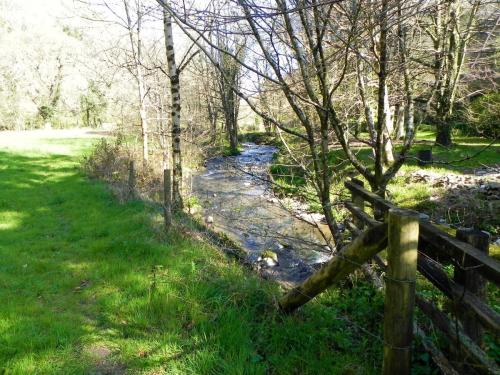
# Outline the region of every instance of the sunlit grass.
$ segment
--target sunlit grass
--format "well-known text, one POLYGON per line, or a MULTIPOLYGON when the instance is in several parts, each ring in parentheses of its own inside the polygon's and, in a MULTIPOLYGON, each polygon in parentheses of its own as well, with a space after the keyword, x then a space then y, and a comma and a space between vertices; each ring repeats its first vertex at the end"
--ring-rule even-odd
MULTIPOLYGON (((498 165, 500 158, 500 141, 492 144, 491 140, 476 137, 454 136, 454 146, 447 148, 434 145, 435 133, 429 129, 417 132, 417 143, 411 148, 410 157, 400 169, 400 174, 406 176, 415 171, 422 170, 441 174, 454 173, 458 174, 471 173, 473 168, 481 168, 485 166, 498 165), (434 159, 436 163, 425 166, 419 166, 416 159, 418 151, 423 149, 432 149, 434 159)), ((290 162, 289 157, 284 150, 275 160, 271 170, 278 183, 277 191, 285 195, 293 195, 312 202, 311 209, 321 211, 321 207, 317 203, 313 197, 314 191, 297 168, 289 168, 290 162)), ((428 184, 415 182, 408 184, 406 178, 395 177, 388 186, 389 195, 396 204, 409 208, 429 208, 433 205, 428 199, 433 195, 438 195, 442 193, 442 189, 429 187, 428 184)), ((353 166, 346 162, 339 168, 334 168, 333 172, 338 176, 332 186, 333 200, 338 200, 339 192, 342 199, 347 197, 343 184, 346 175, 358 174, 353 166)), ((373 165, 371 150, 367 147, 354 147, 353 149, 360 160, 368 166, 373 165)), ((331 165, 335 165, 346 158, 342 150, 336 149, 330 152, 331 165)))
POLYGON ((276 284, 262 280, 225 256, 218 250, 191 239, 180 230, 166 236, 161 227, 162 219, 156 210, 136 200, 120 206, 103 184, 87 180, 78 170, 79 153, 90 146, 92 139, 57 140, 39 140, 35 149, 12 145, 0 148, 1 179, 0 186, 0 250, 0 371, 17 374, 87 374, 91 373, 244 374, 299 374, 344 373, 368 374, 380 372, 381 344, 355 327, 360 325, 380 336, 381 296, 360 281, 356 289, 333 289, 293 316, 284 317, 276 310, 276 300, 282 293, 276 284))

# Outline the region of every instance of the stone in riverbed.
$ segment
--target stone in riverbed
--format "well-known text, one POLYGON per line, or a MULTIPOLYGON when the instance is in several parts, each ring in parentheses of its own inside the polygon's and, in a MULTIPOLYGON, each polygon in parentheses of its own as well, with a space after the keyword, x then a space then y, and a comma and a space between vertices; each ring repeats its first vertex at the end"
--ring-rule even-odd
POLYGON ((261 253, 261 254, 257 260, 257 261, 262 263, 268 267, 273 267, 278 265, 279 264, 278 259, 278 257, 276 253, 270 250, 266 250, 261 253))
POLYGON ((264 258, 263 263, 264 261, 264 264, 268 267, 274 267, 278 265, 278 262, 277 262, 272 259, 268 258, 264 258))
POLYGON ((292 247, 292 245, 288 243, 284 242, 278 242, 278 248, 281 249, 291 249, 292 247))

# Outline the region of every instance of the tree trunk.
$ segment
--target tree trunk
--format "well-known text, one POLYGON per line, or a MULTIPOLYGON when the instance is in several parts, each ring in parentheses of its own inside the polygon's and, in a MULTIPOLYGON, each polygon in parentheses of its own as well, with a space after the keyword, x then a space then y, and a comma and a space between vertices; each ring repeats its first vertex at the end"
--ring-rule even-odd
POLYGON ((398 103, 395 108, 395 113, 396 119, 395 118, 396 127, 396 132, 395 139, 399 140, 403 138, 404 138, 405 134, 404 121, 405 106, 400 103, 398 103))
POLYGON ((231 74, 236 74, 233 72, 229 72, 226 77, 221 77, 220 88, 221 86, 221 91, 222 105, 224 110, 225 126, 230 146, 230 151, 232 155, 238 154, 238 126, 237 122, 238 112, 238 102, 239 98, 234 94, 232 87, 233 85, 237 86, 237 77, 231 74), (227 79, 230 82, 226 82, 227 79))
POLYGON ((226 90, 224 97, 224 101, 223 105, 225 110, 224 110, 226 126, 227 134, 230 145, 230 151, 231 155, 236 155, 239 153, 238 148, 238 138, 237 115, 237 110, 235 106, 235 96, 230 86, 224 85, 224 90, 226 90))
POLYGON ((390 141, 390 135, 387 128, 390 121, 390 112, 388 96, 388 88, 387 83, 389 59, 389 53, 387 44, 388 32, 388 24, 389 0, 382 0, 381 4, 380 27, 378 69, 378 91, 376 135, 375 180, 377 187, 382 183, 384 166, 391 164, 394 160, 392 153, 392 144, 390 141))
MULTIPOLYGON (((139 85, 140 107, 139 111, 140 117, 141 128, 143 152, 143 163, 147 165, 149 152, 148 147, 148 129, 147 114, 144 101, 144 86, 142 82, 143 80, 142 73, 141 76, 139 85)), ((138 71, 140 70, 138 67, 138 71)))
POLYGON ((175 60, 174 45, 171 16, 164 6, 163 11, 163 16, 166 52, 170 84, 171 97, 172 149, 172 167, 173 171, 172 178, 172 208, 175 210, 182 209, 183 203, 181 194, 182 178, 182 160, 180 139, 181 135, 181 114, 180 87, 179 72, 175 60))
MULTIPOLYGON (((158 93, 157 98, 157 110, 158 120, 159 138, 159 142, 162 152, 162 169, 164 170, 169 167, 169 155, 168 144, 167 129, 168 125, 164 119, 164 104, 163 100, 164 94, 163 90, 158 93)), ((158 76, 156 76, 157 83, 158 87, 161 87, 160 80, 158 76)))
POLYGON ((373 111, 370 105, 366 90, 365 76, 363 70, 363 64, 361 59, 358 59, 357 67, 358 83, 358 87, 360 91, 360 95, 362 100, 366 122, 371 141, 374 146, 376 139, 375 122, 374 120, 373 111))
POLYGON ((139 3, 138 5, 137 14, 138 15, 137 28, 137 62, 136 66, 139 98, 139 102, 140 108, 139 108, 141 128, 143 144, 143 164, 146 165, 148 161, 149 154, 148 145, 148 126, 146 104, 146 96, 143 71, 141 59, 142 57, 142 50, 140 33, 141 25, 141 20, 142 16, 140 13, 139 3))
POLYGON ((465 4, 457 0, 443 2, 446 10, 446 19, 442 21, 442 10, 440 6, 437 7, 437 16, 434 22, 434 28, 437 36, 435 44, 436 53, 434 59, 435 90, 436 98, 436 115, 437 119, 436 132, 436 144, 448 147, 452 145, 450 118, 453 113, 455 98, 462 73, 462 69, 466 58, 467 47, 473 28, 481 2, 479 1, 474 2, 468 12, 465 11, 465 4), (442 45, 437 50, 438 42, 442 45))
POLYGON ((137 11, 137 46, 135 46, 133 31, 133 24, 130 15, 128 2, 127 0, 123 0, 123 2, 127 19, 127 25, 129 36, 132 53, 134 60, 134 65, 136 72, 136 80, 138 89, 139 109, 140 122, 143 145, 143 163, 147 165, 148 157, 148 126, 145 99, 145 90, 141 59, 141 40, 140 36, 142 15, 140 12, 140 5, 138 2, 137 11))
POLYGON ((442 146, 446 147, 450 147, 452 145, 451 130, 451 125, 447 122, 441 122, 436 125, 436 139, 435 143, 442 146))
POLYGON ((384 133, 383 140, 384 146, 383 157, 383 161, 385 166, 389 166, 394 163, 393 146, 392 142, 393 124, 389 100, 389 94, 387 86, 385 90, 384 101, 383 99, 384 105, 385 118, 384 125, 384 133))
POLYGON ((229 133, 230 148, 231 152, 232 155, 236 155, 239 153, 238 146, 238 140, 237 127, 234 121, 228 129, 229 133))
POLYGON ((211 94, 207 94, 207 108, 211 131, 211 139, 214 143, 217 139, 217 112, 211 98, 208 96, 211 94))

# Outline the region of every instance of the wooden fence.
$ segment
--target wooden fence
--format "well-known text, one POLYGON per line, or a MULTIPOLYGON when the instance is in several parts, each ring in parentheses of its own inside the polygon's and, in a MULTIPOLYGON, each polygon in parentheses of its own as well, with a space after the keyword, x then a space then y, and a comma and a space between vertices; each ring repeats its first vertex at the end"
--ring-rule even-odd
POLYGON ((494 359, 488 357, 483 349, 485 330, 494 338, 498 338, 500 331, 500 316, 488 303, 486 294, 488 283, 498 288, 500 277, 500 263, 488 255, 489 235, 478 230, 468 229, 458 229, 455 238, 431 224, 425 216, 413 211, 401 210, 390 202, 365 189, 361 181, 354 179, 344 184, 351 193, 351 201, 344 204, 352 214, 352 221, 346 222, 355 240, 342 248, 331 261, 316 273, 281 299, 280 305, 284 312, 291 312, 331 285, 343 279, 356 268, 366 266, 366 262, 375 261, 385 274, 384 341, 384 353, 383 374, 410 374, 412 338, 416 334, 444 374, 500 374, 499 369, 494 359), (413 318, 415 305, 450 342, 446 356, 430 338, 425 327, 416 323, 413 318), (445 312, 416 292, 416 281, 421 278, 426 279, 442 293, 448 301, 445 312), (387 248, 387 263, 377 254, 387 248), (453 267, 453 276, 449 276, 442 265, 453 267), (379 220, 374 219, 367 212, 368 207, 379 220))

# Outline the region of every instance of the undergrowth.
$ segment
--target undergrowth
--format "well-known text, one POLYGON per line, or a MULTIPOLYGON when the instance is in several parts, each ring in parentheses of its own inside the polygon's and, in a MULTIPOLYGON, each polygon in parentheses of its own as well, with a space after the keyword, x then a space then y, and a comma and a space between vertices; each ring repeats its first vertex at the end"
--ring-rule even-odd
MULTIPOLYGON (((53 153, 49 150, 59 142, 52 140, 46 144, 46 152, 16 152, 14 148, 0 152, 2 175, 0 182, 0 287, 0 371, 17 374, 145 373, 190 374, 371 374, 380 372, 381 358, 380 327, 382 308, 380 295, 360 280, 354 289, 347 286, 329 291, 294 315, 282 316, 276 308, 276 300, 283 293, 275 283, 262 280, 215 248, 194 239, 178 225, 167 235, 163 230, 162 219, 155 207, 134 199, 121 204, 111 195, 104 183, 86 178, 79 170, 79 152, 53 153)), ((74 139, 69 142, 77 150, 81 141, 74 139)))

